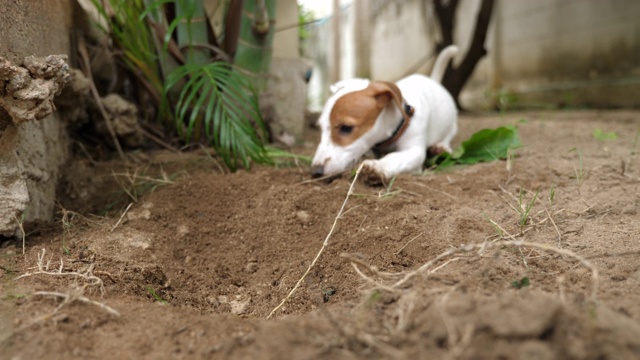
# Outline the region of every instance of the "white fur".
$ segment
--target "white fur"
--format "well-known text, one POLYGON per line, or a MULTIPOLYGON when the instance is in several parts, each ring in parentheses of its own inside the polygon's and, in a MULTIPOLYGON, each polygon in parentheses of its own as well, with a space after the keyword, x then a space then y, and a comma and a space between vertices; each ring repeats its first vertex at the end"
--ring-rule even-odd
MULTIPOLYGON (((423 75, 415 74, 402 79, 396 83, 407 103, 414 107, 414 114, 406 130, 389 149, 391 152, 378 160, 364 160, 364 167, 375 172, 384 180, 400 173, 420 171, 426 158, 427 147, 435 145, 447 151, 451 151, 450 142, 457 132, 457 111, 454 100, 449 93, 440 83, 448 62, 457 51, 457 47, 449 46, 439 55, 433 70, 431 78, 423 75)), ((350 92, 362 90, 369 85, 370 79, 352 79, 338 82, 331 87, 333 94, 326 103, 318 121, 322 132, 321 139, 312 162, 312 167, 323 166, 323 175, 331 175, 339 173, 355 165, 364 154, 378 143, 390 137, 398 126, 402 115, 399 109, 392 102, 382 111, 372 129, 348 146, 338 146, 331 141, 330 130, 330 113, 336 101, 342 96, 350 92)))

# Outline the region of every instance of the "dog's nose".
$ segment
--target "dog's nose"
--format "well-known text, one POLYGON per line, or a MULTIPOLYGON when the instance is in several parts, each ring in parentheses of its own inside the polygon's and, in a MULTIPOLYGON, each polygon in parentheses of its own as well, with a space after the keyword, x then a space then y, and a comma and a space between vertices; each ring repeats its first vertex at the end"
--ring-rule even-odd
POLYGON ((313 165, 311 168, 311 176, 315 178, 323 176, 324 172, 323 166, 321 165, 313 165))

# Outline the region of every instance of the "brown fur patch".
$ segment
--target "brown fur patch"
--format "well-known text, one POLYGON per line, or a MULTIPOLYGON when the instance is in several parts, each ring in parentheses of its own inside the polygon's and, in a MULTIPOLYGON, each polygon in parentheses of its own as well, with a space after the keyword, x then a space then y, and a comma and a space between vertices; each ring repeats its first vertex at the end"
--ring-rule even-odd
POLYGON ((336 101, 330 115, 331 133, 331 139, 334 144, 341 146, 348 146, 362 136, 373 127, 380 113, 392 100, 401 108, 402 98, 400 91, 395 84, 384 82, 372 82, 367 88, 346 94, 336 101), (350 132, 343 131, 345 126, 352 128, 350 132))

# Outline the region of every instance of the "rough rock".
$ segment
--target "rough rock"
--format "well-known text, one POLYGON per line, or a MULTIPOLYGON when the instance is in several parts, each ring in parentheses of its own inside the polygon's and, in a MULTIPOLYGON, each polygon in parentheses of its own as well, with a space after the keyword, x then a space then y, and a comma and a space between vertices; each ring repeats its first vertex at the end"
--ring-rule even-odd
POLYGON ((148 209, 141 209, 137 211, 129 211, 127 214, 127 219, 130 221, 143 220, 147 220, 151 219, 151 211, 148 209))
POLYGON ((60 94, 55 99, 55 104, 63 119, 68 124, 76 124, 80 125, 85 123, 88 119, 88 109, 91 102, 91 84, 89 79, 78 69, 70 69, 70 79, 60 94))
POLYGON ((16 125, 29 121, 40 120, 54 112, 56 108, 53 101, 54 97, 60 94, 64 86, 69 80, 69 67, 66 62, 67 55, 52 55, 42 58, 37 58, 33 56, 27 56, 23 61, 22 67, 15 65, 0 56, 0 107, 6 111, 16 125))
POLYGON ((247 312, 248 309, 251 302, 251 297, 244 297, 240 295, 235 295, 235 299, 229 299, 229 297, 223 295, 218 297, 218 301, 222 304, 229 304, 230 308, 232 314, 237 315, 241 315, 247 312))
MULTIPOLYGON (((129 147, 138 147, 142 144, 144 137, 138 121, 138 110, 136 106, 116 94, 110 94, 102 98, 102 102, 107 113, 110 117, 115 133, 124 146, 129 147)), ((102 122, 96 125, 99 132, 104 133, 108 139, 110 137, 106 123, 102 122)), ((95 115, 101 119, 103 115, 95 115)))

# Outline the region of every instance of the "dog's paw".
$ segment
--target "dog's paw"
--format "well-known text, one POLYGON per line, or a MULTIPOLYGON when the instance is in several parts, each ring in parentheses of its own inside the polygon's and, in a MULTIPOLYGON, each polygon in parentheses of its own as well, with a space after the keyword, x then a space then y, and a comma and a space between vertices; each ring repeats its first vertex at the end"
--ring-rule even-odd
POLYGON ((365 160, 360 175, 362 180, 366 185, 373 186, 382 186, 386 184, 387 178, 381 170, 377 169, 377 162, 374 160, 365 160))

